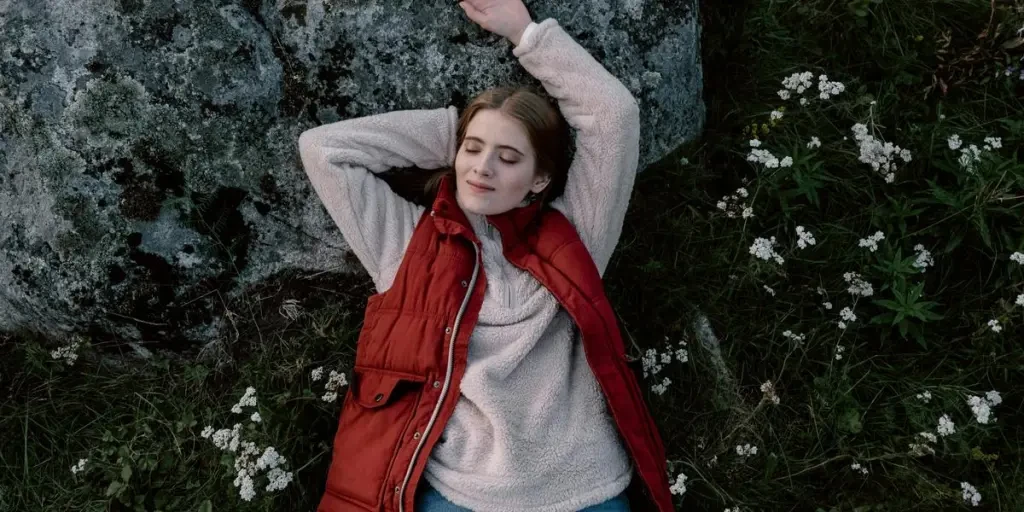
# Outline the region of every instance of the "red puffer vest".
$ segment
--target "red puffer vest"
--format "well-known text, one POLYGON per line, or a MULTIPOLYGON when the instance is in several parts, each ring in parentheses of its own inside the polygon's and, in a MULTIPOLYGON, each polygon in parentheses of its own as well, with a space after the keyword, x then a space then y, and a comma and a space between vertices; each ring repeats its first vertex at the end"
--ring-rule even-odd
MULTIPOLYGON (((413 512, 415 492, 429 455, 456 406, 467 357, 470 336, 477 321, 486 286, 478 240, 456 200, 452 179, 444 178, 432 207, 419 221, 390 290, 370 297, 358 341, 354 368, 340 416, 326 488, 317 512, 380 511, 413 512)), ((673 511, 663 444, 625 355, 625 349, 611 305, 605 295, 599 272, 574 227, 560 212, 533 204, 487 219, 501 234, 504 256, 516 266, 527 271, 552 292, 580 329, 584 351, 636 470, 631 489, 640 499, 631 499, 632 510, 673 511)))

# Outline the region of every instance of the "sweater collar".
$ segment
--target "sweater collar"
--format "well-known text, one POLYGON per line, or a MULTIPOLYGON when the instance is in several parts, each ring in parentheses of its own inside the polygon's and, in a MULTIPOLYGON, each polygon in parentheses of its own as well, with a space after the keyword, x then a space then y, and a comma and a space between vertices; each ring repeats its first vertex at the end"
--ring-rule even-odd
MULTIPOLYGON (((430 213, 439 231, 448 234, 461 234, 474 241, 478 240, 467 216, 458 204, 456 197, 455 183, 451 175, 444 175, 440 182, 437 195, 432 205, 430 213)), ((487 215, 486 220, 498 230, 501 236, 503 248, 506 253, 511 249, 519 246, 535 228, 533 221, 541 213, 542 201, 536 201, 527 205, 513 209, 497 215, 487 215)))

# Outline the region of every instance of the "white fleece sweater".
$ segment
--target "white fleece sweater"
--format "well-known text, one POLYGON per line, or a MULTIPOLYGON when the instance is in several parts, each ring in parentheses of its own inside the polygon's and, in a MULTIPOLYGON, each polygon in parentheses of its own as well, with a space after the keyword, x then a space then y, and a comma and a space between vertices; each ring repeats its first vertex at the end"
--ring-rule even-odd
MULTIPOLYGON (((554 297, 534 277, 510 264, 502 255, 500 235, 481 215, 468 214, 472 227, 481 241, 487 286, 481 312, 470 340, 468 363, 455 411, 429 458, 423 477, 452 503, 480 512, 574 511, 609 500, 627 488, 634 470, 585 356, 577 329, 554 297)), ((381 292, 390 288, 423 207, 405 201, 373 174, 395 167, 439 168, 454 163, 457 109, 447 109, 399 111, 340 121, 308 130, 299 137, 301 160, 317 194, 381 292)), ((564 195, 551 203, 574 224, 602 275, 617 244, 638 164, 639 120, 637 104, 627 89, 551 19, 530 26, 513 53, 555 100, 576 134, 576 150, 564 195)))

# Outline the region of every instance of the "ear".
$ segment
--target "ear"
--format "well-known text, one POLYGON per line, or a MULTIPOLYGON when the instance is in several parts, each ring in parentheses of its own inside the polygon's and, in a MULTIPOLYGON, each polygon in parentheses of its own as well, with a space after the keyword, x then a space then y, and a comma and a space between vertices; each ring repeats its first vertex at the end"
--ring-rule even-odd
POLYGON ((539 193, 543 191, 548 185, 551 181, 550 176, 544 175, 539 175, 534 178, 533 183, 531 187, 531 192, 535 193, 539 193))

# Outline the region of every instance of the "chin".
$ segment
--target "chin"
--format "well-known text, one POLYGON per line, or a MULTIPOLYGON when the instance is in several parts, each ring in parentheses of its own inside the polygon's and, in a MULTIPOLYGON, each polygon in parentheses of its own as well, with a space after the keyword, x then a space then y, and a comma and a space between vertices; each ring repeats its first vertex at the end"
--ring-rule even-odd
POLYGON ((460 205, 464 211, 479 215, 498 215, 512 208, 503 208, 488 201, 484 201, 476 197, 466 197, 459 193, 459 201, 460 205))

